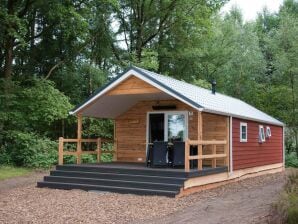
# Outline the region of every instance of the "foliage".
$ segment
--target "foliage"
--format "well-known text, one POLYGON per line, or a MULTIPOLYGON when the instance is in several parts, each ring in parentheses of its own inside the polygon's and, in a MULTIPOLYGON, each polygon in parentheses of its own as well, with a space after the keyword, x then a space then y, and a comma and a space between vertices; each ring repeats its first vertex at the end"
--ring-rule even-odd
POLYGON ((269 223, 284 223, 293 224, 297 223, 298 219, 298 173, 297 169, 292 169, 288 171, 289 173, 287 178, 287 182, 282 193, 281 194, 278 201, 272 206, 272 216, 269 221, 269 223))
POLYGON ((9 166, 5 166, 1 165, 0 168, 0 180, 2 180, 14 177, 27 175, 28 174, 32 171, 30 170, 32 169, 24 168, 9 166))
POLYGON ((38 136, 33 133, 27 133, 16 131, 11 131, 6 134, 5 139, 6 140, 5 145, 5 152, 0 151, 0 157, 2 157, 2 153, 7 157, 10 156, 9 162, 17 166, 22 166, 36 168, 48 168, 57 163, 57 147, 58 147, 57 143, 47 138, 38 136))
MULTIPOLYGON (((239 9, 234 8, 224 16, 219 15, 219 10, 227 0, 212 0, 208 1, 194 0, 167 0, 163 1, 133 0, 58 1, 60 0, 44 1, 40 0, 26 1, 0 0, 0 41, 0 138, 1 152, 0 163, 16 163, 11 156, 11 150, 19 147, 12 145, 24 137, 29 144, 37 145, 44 139, 55 142, 59 136, 74 138, 75 134, 76 119, 68 115, 68 111, 89 96, 99 87, 105 84, 120 71, 132 64, 189 82, 204 88, 210 88, 210 82, 215 79, 217 83, 217 91, 242 99, 286 123, 290 133, 287 137, 289 157, 293 157, 291 152, 295 151, 298 157, 298 70, 297 65, 298 45, 298 3, 294 0, 285 0, 279 12, 273 14, 264 9, 255 21, 245 22, 239 9), (27 136, 33 137, 34 141, 28 141, 27 136)), ((111 120, 85 118, 83 122, 83 137, 113 137, 113 124, 111 120)), ((71 156, 65 160, 72 162, 71 156)), ((93 159, 85 157, 88 161, 93 159)))
POLYGON ((286 165, 286 167, 293 167, 298 168, 298 158, 296 154, 296 152, 289 152, 291 153, 286 153, 285 161, 286 165))

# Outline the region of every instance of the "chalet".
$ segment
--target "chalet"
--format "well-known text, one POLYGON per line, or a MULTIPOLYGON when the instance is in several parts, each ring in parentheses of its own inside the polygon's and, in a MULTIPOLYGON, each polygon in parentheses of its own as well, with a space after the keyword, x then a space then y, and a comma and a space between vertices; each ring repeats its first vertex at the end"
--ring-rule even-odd
POLYGON ((77 139, 59 139, 59 165, 43 181, 38 183, 38 187, 45 187, 63 189, 77 189, 126 193, 173 196, 182 195, 208 187, 216 186, 242 178, 258 175, 284 171, 284 124, 271 116, 240 100, 216 92, 214 84, 212 90, 202 88, 137 67, 131 67, 106 85, 98 90, 84 102, 73 109, 70 113, 78 117, 77 139), (101 138, 91 139, 82 139, 82 117, 106 118, 114 120, 114 139, 110 140, 101 138), (83 164, 81 158, 82 154, 93 154, 97 156, 97 164, 83 164), (77 159, 77 164, 64 164, 63 155, 74 155, 77 159), (64 144, 76 143, 76 150, 66 152, 64 144), (102 162, 103 154, 112 154, 112 162, 102 162), (87 143, 97 145, 93 150, 84 148, 87 143), (106 147, 109 143, 112 147, 106 147))

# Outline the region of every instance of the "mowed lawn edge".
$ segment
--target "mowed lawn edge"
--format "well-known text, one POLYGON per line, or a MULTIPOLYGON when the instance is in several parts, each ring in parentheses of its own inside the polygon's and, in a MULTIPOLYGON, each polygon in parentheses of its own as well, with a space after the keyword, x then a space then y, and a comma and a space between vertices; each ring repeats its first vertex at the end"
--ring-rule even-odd
POLYGON ((8 179, 15 177, 24 176, 31 174, 34 171, 31 169, 22 167, 6 166, 0 166, 0 181, 8 179))

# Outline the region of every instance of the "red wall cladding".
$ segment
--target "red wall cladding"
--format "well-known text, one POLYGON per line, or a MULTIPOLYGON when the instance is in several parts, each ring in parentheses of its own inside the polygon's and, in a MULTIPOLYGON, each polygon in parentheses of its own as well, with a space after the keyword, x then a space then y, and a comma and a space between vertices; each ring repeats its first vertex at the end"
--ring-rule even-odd
POLYGON ((244 120, 233 118, 232 130, 233 142, 232 144, 233 148, 233 169, 235 170, 277 163, 281 163, 283 160, 283 134, 282 127, 270 125, 271 124, 260 123, 252 121, 244 120), (269 138, 266 137, 266 141, 262 143, 259 143, 259 125, 263 125, 266 131, 266 126, 270 126, 272 136, 269 138), (248 136, 247 142, 240 142, 240 122, 244 122, 247 123, 247 130, 248 136))

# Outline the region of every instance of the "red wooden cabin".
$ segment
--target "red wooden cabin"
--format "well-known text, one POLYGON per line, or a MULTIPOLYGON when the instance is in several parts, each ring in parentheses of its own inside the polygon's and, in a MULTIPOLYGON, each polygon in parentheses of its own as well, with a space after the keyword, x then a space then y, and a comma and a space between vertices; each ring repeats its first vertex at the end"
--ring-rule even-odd
MULTIPOLYGON (((284 124, 271 116, 238 99, 215 92, 215 86, 210 90, 202 88, 136 67, 131 67, 74 109, 71 113, 78 117, 78 134, 76 139, 69 139, 59 138, 59 165, 44 182, 40 182, 37 186, 67 189, 103 190, 125 193, 154 194, 173 196, 193 191, 199 188, 224 183, 239 178, 282 171, 284 167, 284 124), (114 120, 114 140, 98 139, 82 139, 82 117, 108 118, 114 120), (168 151, 167 157, 159 160, 168 162, 167 166, 147 167, 150 151, 155 150, 156 140, 166 142, 168 151), (183 157, 182 166, 173 166, 169 153, 175 153, 175 146, 178 138, 183 144, 183 157), (98 163, 94 164, 81 164, 81 154, 96 154, 98 163), (77 165, 63 165, 63 159, 64 155, 73 155, 77 157, 77 165), (113 163, 102 163, 102 157, 104 153, 113 153, 113 163), (72 142, 77 145, 76 151, 64 151, 64 143, 72 142), (87 142, 97 144, 96 150, 87 150, 82 147, 87 142), (109 141, 113 146, 113 151, 105 150, 103 146, 109 141)), ((156 155, 161 151, 155 151, 156 155)))

